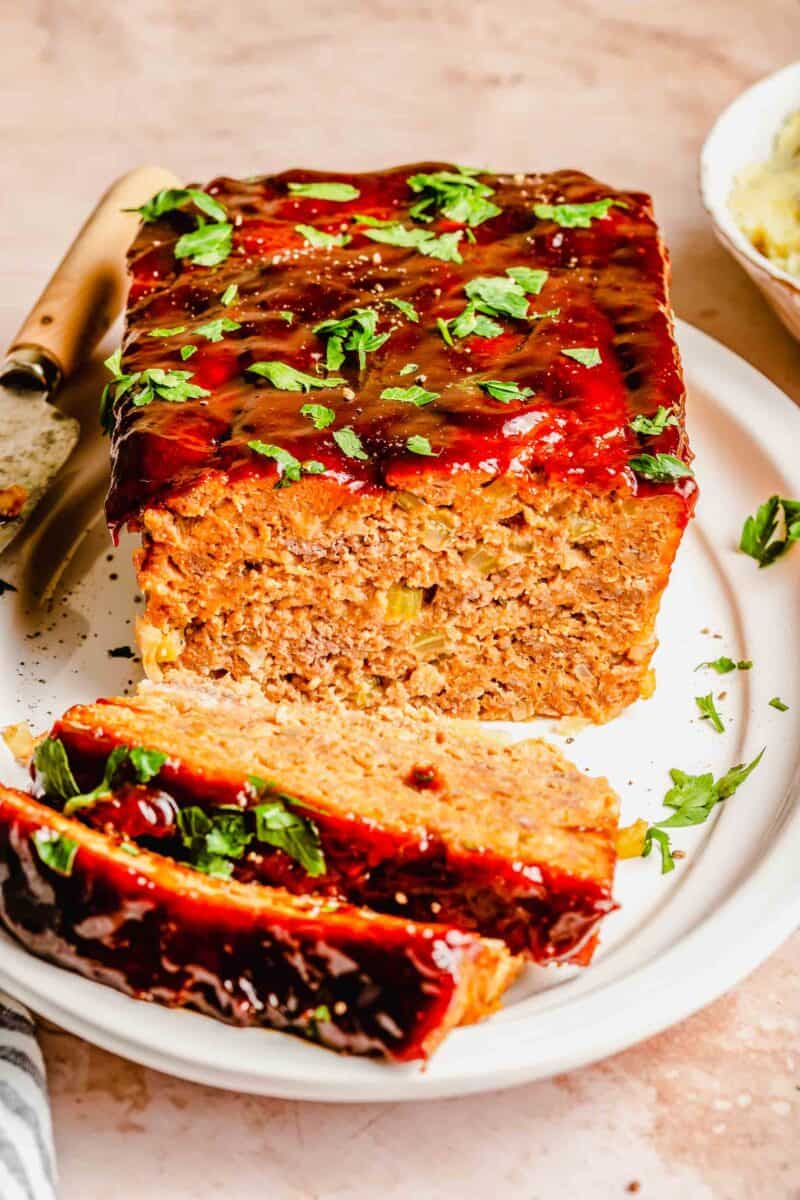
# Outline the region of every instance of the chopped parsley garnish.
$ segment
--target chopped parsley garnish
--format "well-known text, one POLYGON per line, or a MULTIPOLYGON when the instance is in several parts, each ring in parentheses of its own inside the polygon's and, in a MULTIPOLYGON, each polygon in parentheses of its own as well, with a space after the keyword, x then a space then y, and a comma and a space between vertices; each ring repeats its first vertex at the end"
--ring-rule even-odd
POLYGON ((323 378, 300 371, 289 365, 280 361, 264 361, 254 363, 247 367, 247 371, 267 379, 278 390, 297 392, 307 392, 313 389, 333 388, 344 384, 345 380, 340 377, 333 377, 323 378))
POLYGON ((180 356, 183 361, 186 361, 195 354, 198 348, 196 345, 190 344, 185 344, 180 351, 180 356))
POLYGON ((333 440, 339 448, 347 457, 363 461, 368 461, 368 456, 364 450, 361 441, 359 437, 351 427, 343 427, 343 428, 333 432, 333 440))
POLYGON ((302 462, 284 448, 255 439, 248 442, 248 447, 261 456, 273 459, 277 464, 279 471, 279 478, 275 488, 283 488, 300 481, 302 475, 316 475, 324 473, 325 469, 323 464, 315 460, 309 460, 302 462))
POLYGON ((328 370, 336 370, 342 365, 348 352, 357 353, 360 369, 363 370, 366 364, 366 355, 380 347, 390 337, 389 333, 377 334, 378 313, 374 309, 366 307, 354 310, 352 314, 340 319, 329 319, 313 327, 312 332, 326 340, 326 356, 325 365, 328 370))
POLYGON ((408 403, 420 408, 439 398, 440 393, 429 391, 417 384, 407 388, 395 387, 385 388, 380 394, 380 399, 404 403, 408 403))
POLYGON ((418 173, 407 179, 410 189, 422 197, 410 209, 411 218, 424 221, 432 221, 434 212, 441 212, 444 216, 457 223, 476 226, 500 213, 501 209, 487 198, 495 193, 493 189, 476 178, 478 171, 470 168, 459 168, 457 172, 445 170, 431 173, 418 173))
POLYGON ((659 453, 654 455, 643 453, 629 459, 629 464, 632 470, 640 477, 657 482, 666 482, 685 477, 692 477, 693 473, 689 467, 675 456, 670 454, 659 453))
POLYGON ((780 712, 785 712, 789 710, 789 706, 783 702, 780 698, 776 696, 769 700, 769 705, 780 712))
POLYGON ((187 258, 197 266, 214 266, 224 261, 231 254, 233 225, 228 222, 200 224, 197 229, 182 236, 174 246, 174 256, 179 259, 187 258))
POLYGON ((225 332, 232 332, 241 328, 241 324, 227 317, 221 317, 213 320, 197 328, 195 332, 204 337, 209 341, 215 343, 221 341, 225 332))
POLYGON ((60 739, 47 737, 37 746, 33 756, 33 761, 39 782, 44 792, 48 795, 67 800, 78 794, 80 790, 70 767, 65 748, 60 739))
POLYGON ((432 448, 428 438, 421 435, 412 435, 406 439, 406 448, 412 453, 423 456, 436 456, 436 452, 432 448))
POLYGON ((519 319, 526 318, 529 302, 522 286, 512 278, 500 276, 480 276, 469 281, 464 288, 468 298, 484 306, 484 311, 489 310, 490 315, 498 316, 505 315, 519 319))
POLYGON ((223 306, 227 307, 231 305, 236 301, 238 294, 238 285, 233 283, 228 285, 220 297, 220 302, 223 306))
POLYGON ((514 400, 523 400, 530 397, 534 394, 532 388, 522 388, 517 382, 494 380, 478 381, 478 386, 494 399, 503 403, 508 403, 514 400))
POLYGON ((257 796, 266 800, 252 809, 255 819, 255 836, 257 840, 280 848, 299 863, 312 878, 325 874, 326 866, 317 825, 312 820, 299 816, 287 807, 300 803, 295 798, 280 792, 271 784, 256 776, 248 776, 248 783, 257 796))
POLYGON ((89 792, 81 793, 70 766, 64 745, 59 738, 47 738, 37 746, 33 758, 38 780, 45 794, 64 801, 63 810, 66 815, 78 809, 92 805, 102 798, 111 795, 119 770, 128 765, 138 783, 147 783, 156 775, 167 760, 167 755, 155 750, 121 745, 114 748, 107 758, 101 782, 89 792))
POLYGON ((695 697, 695 702, 701 714, 701 719, 708 719, 715 730, 720 733, 724 732, 724 723, 715 705, 712 693, 708 693, 707 695, 695 697))
POLYGON ((315 429, 320 430, 328 427, 335 419, 336 414, 333 409, 321 404, 313 403, 305 403, 300 410, 301 415, 308 418, 312 423, 315 429))
POLYGON ((645 831, 644 842, 641 857, 649 857, 654 840, 658 845, 661 857, 661 874, 670 873, 674 869, 675 864, 671 849, 669 836, 664 830, 651 826, 645 831))
POLYGON ((158 328, 149 332, 148 336, 152 338, 164 338, 176 335, 185 332, 186 327, 183 325, 179 325, 171 328, 158 328))
POLYGON ((594 368, 602 362, 600 351, 595 347, 582 347, 580 348, 568 348, 561 351, 562 355, 569 357, 583 366, 589 368, 594 368))
POLYGON ((624 202, 611 198, 605 198, 594 202, 574 203, 566 203, 553 205, 541 203, 534 205, 533 210, 538 219, 550 219, 560 226, 567 228, 589 228, 593 220, 605 218, 612 206, 626 207, 624 202))
POLYGON ((79 844, 72 839, 49 828, 44 827, 35 831, 32 839, 40 860, 53 871, 65 876, 71 875, 79 844))
POLYGON ((443 339, 449 346, 454 347, 454 338, 461 339, 471 336, 490 338, 498 336, 504 331, 500 324, 479 312, 477 306, 473 301, 465 306, 461 313, 447 321, 442 318, 437 318, 437 325, 443 339))
POLYGON ((201 189, 173 189, 161 190, 141 207, 123 210, 138 212, 145 223, 153 222, 169 212, 181 209, 190 202, 203 213, 217 223, 225 220, 227 215, 225 207, 201 189))
POLYGON ((422 255, 449 262, 461 263, 463 260, 457 245, 462 237, 462 231, 447 233, 438 236, 428 229, 408 228, 396 222, 373 225, 371 221, 358 218, 359 224, 367 224, 371 227, 357 230, 371 240, 388 245, 415 249, 422 255))
POLYGON ((419 368, 419 364, 411 362, 404 365, 399 371, 399 375, 404 376, 416 372, 419 368))
POLYGON ((757 512, 746 519, 741 535, 740 550, 755 559, 761 568, 770 565, 789 550, 792 544, 800 540, 800 501, 783 498, 776 494, 772 496, 758 508, 757 512))
POLYGON ((419 314, 413 304, 402 299, 396 299, 390 298, 387 302, 395 307, 405 315, 410 320, 415 323, 420 322, 419 314))
POLYGON ((699 775, 691 775, 676 768, 669 771, 674 786, 666 793, 663 802, 665 806, 674 810, 671 816, 647 830, 642 857, 649 855, 653 839, 659 843, 662 857, 662 874, 672 870, 674 865, 669 842, 669 835, 664 833, 664 829, 692 826, 705 823, 716 805, 729 798, 748 777, 761 761, 764 753, 763 749, 750 764, 737 764, 717 781, 710 772, 699 775))
POLYGON ((360 194, 359 189, 352 185, 344 182, 302 182, 290 181, 287 186, 290 193, 301 198, 310 198, 333 201, 346 201, 358 198, 360 194))
POLYGON ((290 310, 282 309, 276 311, 275 315, 286 322, 288 324, 292 324, 296 314, 290 310))
POLYGON ((233 860, 241 858, 254 834, 246 829, 245 811, 235 806, 214 809, 207 811, 197 806, 187 806, 178 810, 177 824, 183 846, 186 851, 189 863, 197 870, 214 877, 229 879, 233 871, 233 860))
POLYGON ((522 267, 507 268, 506 274, 521 286, 528 295, 536 295, 540 294, 549 276, 549 271, 545 269, 522 267))
POLYGON ((679 425, 676 413, 659 404, 657 411, 650 418, 643 414, 638 414, 629 423, 630 428, 635 432, 644 436, 657 436, 664 432, 666 427, 679 425))
POLYGON ((753 664, 751 660, 741 660, 735 661, 726 656, 720 656, 718 659, 701 662, 695 669, 695 671, 705 668, 711 668, 719 674, 727 674, 737 670, 750 670, 753 664))
POLYGON ((348 244, 352 238, 346 234, 332 234, 306 224, 299 224, 294 227, 296 232, 303 236, 307 243, 316 248, 323 248, 342 247, 348 244))
POLYGON ((151 368, 129 374, 121 373, 121 352, 118 348, 103 364, 115 376, 105 387, 101 396, 100 419, 102 428, 107 431, 111 428, 113 407, 124 395, 129 395, 134 406, 141 407, 148 405, 157 398, 172 403, 181 403, 191 399, 211 395, 208 390, 191 383, 192 372, 151 368))

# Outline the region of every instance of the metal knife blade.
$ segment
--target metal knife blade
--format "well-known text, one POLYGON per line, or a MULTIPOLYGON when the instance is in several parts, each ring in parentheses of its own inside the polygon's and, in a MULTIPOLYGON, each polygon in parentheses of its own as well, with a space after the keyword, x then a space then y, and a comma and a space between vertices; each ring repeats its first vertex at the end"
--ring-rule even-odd
POLYGON ((29 363, 11 360, 0 373, 0 553, 14 539, 75 447, 80 434, 79 421, 60 412, 46 399, 57 380, 48 378, 46 371, 33 369, 29 363))

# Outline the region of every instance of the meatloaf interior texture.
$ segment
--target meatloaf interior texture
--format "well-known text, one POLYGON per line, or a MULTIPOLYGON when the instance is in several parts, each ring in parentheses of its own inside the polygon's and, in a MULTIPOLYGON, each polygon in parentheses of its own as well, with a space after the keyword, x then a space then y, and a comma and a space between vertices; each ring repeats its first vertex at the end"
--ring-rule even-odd
POLYGON ((442 921, 505 940, 511 950, 543 962, 588 957, 585 949, 602 917, 611 910, 618 803, 606 780, 587 777, 545 742, 532 740, 510 744, 454 721, 341 711, 336 719, 307 703, 271 705, 146 685, 138 696, 73 707, 55 724, 50 737, 61 740, 81 791, 96 788, 109 754, 118 746, 141 746, 161 752, 165 760, 146 788, 128 786, 78 811, 97 827, 154 843, 169 853, 177 835, 178 810, 198 805, 207 812, 231 806, 246 811, 274 796, 313 824, 320 854, 312 862, 260 841, 258 832, 230 866, 235 877, 339 898, 417 920, 442 921))
POLYGON ((277 889, 213 878, 64 816, 22 792, 0 787, 0 923, 34 953, 135 997, 195 1010, 234 1024, 270 1028, 298 1035, 336 1050, 406 1060, 427 1057, 455 1024, 473 1022, 493 1011, 519 967, 503 945, 441 924, 423 925, 346 906, 333 906, 277 889))
POLYGON ((122 360, 123 380, 111 413, 114 471, 107 512, 114 529, 126 523, 143 534, 136 567, 147 606, 138 632, 146 670, 152 678, 209 678, 257 685, 270 700, 341 700, 356 708, 409 702, 451 716, 517 719, 571 714, 603 722, 651 690, 655 616, 695 494, 684 427, 684 394, 666 290, 667 261, 646 195, 614 190, 576 172, 499 176, 427 164, 365 175, 292 172, 243 182, 219 178, 205 189, 232 222, 230 253, 212 265, 187 259, 180 246, 197 221, 186 206, 147 221, 130 254, 132 282, 122 360), (183 369, 202 395, 143 393, 141 371, 183 369))

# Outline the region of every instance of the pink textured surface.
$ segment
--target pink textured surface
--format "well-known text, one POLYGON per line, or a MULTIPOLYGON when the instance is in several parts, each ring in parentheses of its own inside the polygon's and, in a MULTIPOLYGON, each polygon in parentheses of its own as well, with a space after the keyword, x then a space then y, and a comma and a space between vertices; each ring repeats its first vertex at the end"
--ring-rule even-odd
MULTIPOLYGON (((299 5, 145 0, 128 7, 102 0, 87 6, 72 3, 5 6, 1 120, 7 146, 0 241, 6 283, 0 294, 0 330, 7 339, 81 220, 109 179, 140 161, 157 160, 190 178, 281 169, 297 164, 358 169, 428 157, 483 163, 499 169, 580 167, 616 185, 650 190, 673 257, 677 313, 729 345, 800 400, 800 352, 743 273, 715 242, 696 195, 698 147, 715 115, 742 87, 785 62, 797 40, 797 8, 793 0, 766 0, 755 7, 728 0, 626 5, 575 0, 548 7, 517 0, 440 1, 357 0, 299 5)), ((167 1079, 53 1031, 45 1033, 64 1200, 132 1200, 148 1194, 178 1200, 218 1194, 290 1200, 423 1196, 624 1197, 638 1181, 642 1198, 795 1200, 800 1194, 798 1118, 800 1111, 800 940, 796 937, 736 991, 679 1027, 599 1066, 507 1093, 420 1106, 330 1107, 238 1097, 167 1079)))

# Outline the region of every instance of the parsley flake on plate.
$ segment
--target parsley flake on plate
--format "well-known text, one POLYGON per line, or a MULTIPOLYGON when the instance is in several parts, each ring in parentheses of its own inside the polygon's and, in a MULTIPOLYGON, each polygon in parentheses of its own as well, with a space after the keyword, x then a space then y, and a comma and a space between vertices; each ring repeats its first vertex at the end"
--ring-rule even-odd
POLYGON ((653 455, 644 453, 633 457, 629 460, 629 465, 635 474, 643 478, 657 482, 666 482, 686 477, 693 477, 693 472, 687 465, 673 455, 661 453, 653 455))
POLYGON ((508 403, 514 400, 524 400, 534 395, 533 390, 527 387, 523 388, 516 382, 495 380, 478 381, 478 386, 494 399, 504 403, 508 403))
POLYGON ((769 566, 788 551, 794 542, 800 541, 800 501, 787 499, 775 494, 762 504, 754 515, 748 516, 743 526, 739 549, 756 560, 761 568, 769 566))
POLYGON ((780 698, 776 696, 769 700, 769 706, 781 712, 785 712, 789 710, 789 706, 783 702, 780 698))
POLYGON ((419 368, 419 364, 411 362, 404 365, 399 371, 399 375, 404 376, 416 372, 419 368))
POLYGON ((677 415, 660 404, 651 418, 641 414, 636 415, 629 423, 630 428, 635 432, 644 436, 658 436, 669 426, 678 426, 677 415))
POLYGON ((299 224, 294 227, 296 232, 305 238, 306 243, 316 248, 324 248, 343 247, 352 240, 348 234, 332 234, 306 224, 299 224))
POLYGON ((536 295, 540 294, 549 276, 549 270, 543 269, 518 266, 506 269, 506 274, 521 286, 528 295, 536 295))
POLYGON ((333 440, 346 457, 364 461, 368 461, 368 456, 363 447, 360 438, 351 427, 347 426, 333 432, 333 440))
POLYGON ((228 285, 220 297, 220 302, 224 307, 228 307, 234 303, 238 296, 238 284, 234 283, 228 285))
POLYGON ((735 661, 726 656, 721 656, 717 659, 702 662, 695 667, 695 671, 705 668, 713 669, 719 674, 727 674, 737 670, 750 670, 753 665, 752 660, 743 660, 735 661))
POLYGON ((538 219, 551 219, 558 225, 565 228, 589 228, 594 220, 605 218, 612 206, 626 207, 624 202, 609 197, 592 202, 555 204, 555 205, 541 203, 534 205, 533 210, 538 219))
POLYGON ((198 348, 195 344, 185 344, 180 351, 180 356, 183 361, 186 361, 195 354, 198 348))
POLYGON ((278 361, 264 361, 254 363, 247 367, 246 371, 267 379, 277 390, 296 392, 307 392, 313 389, 333 388, 344 384, 345 380, 340 377, 321 378, 298 370, 288 364, 278 361))
POLYGON ((320 430, 328 427, 335 419, 336 414, 333 409, 321 404, 315 403, 305 403, 300 410, 301 415, 308 418, 312 423, 315 429, 320 430))
POLYGON ((654 842, 658 845, 661 857, 661 875, 671 872, 675 866, 669 835, 663 830, 651 825, 645 832, 644 841, 641 857, 649 857, 654 842))
POLYGON ((500 316, 504 315, 519 319, 526 318, 529 302, 522 286, 512 278, 500 276, 479 276, 469 281, 465 287, 465 293, 469 299, 486 306, 490 311, 490 315, 500 316))
POLYGON ((408 403, 420 408, 439 398, 440 393, 429 391, 417 384, 407 388, 395 387, 384 388, 380 395, 381 399, 403 403, 408 403))
POLYGON ((421 435, 412 435, 406 439, 406 448, 412 453, 423 456, 436 456, 436 452, 432 448, 428 438, 421 435))
POLYGON ((44 826, 33 833, 32 839, 39 858, 44 864, 57 873, 66 876, 71 875, 78 848, 78 843, 68 837, 44 826))
POLYGON ((720 733, 724 732, 724 723, 715 705, 712 693, 706 694, 708 695, 695 697, 695 702, 701 714, 701 719, 708 719, 715 730, 720 733))
POLYGON ((300 481, 302 475, 316 475, 325 473, 325 468, 323 464, 315 460, 309 460, 302 462, 288 451, 279 446, 254 439, 247 443, 249 449, 260 455, 275 460, 279 473, 279 478, 275 488, 283 488, 300 481))
POLYGON ((494 189, 483 183, 476 177, 479 173, 476 169, 460 167, 457 171, 444 170, 428 173, 418 173, 408 178, 407 182, 410 189, 422 197, 409 210, 413 220, 432 221, 434 212, 439 212, 452 221, 474 227, 499 214, 502 210, 487 198, 494 194, 494 189))
POLYGON ((504 331, 500 324, 478 311, 477 305, 471 301, 457 316, 448 320, 437 318, 437 326, 444 341, 451 347, 455 347, 454 338, 461 340, 469 336, 490 338, 498 336, 504 331))
POLYGON ((602 362, 600 351, 595 347, 580 347, 578 348, 566 348, 561 351, 562 355, 569 357, 583 366, 589 368, 594 368, 602 362))
POLYGON ((360 369, 364 370, 366 363, 366 355, 378 349, 390 337, 389 333, 377 334, 378 312, 371 308, 357 308, 353 313, 343 318, 326 320, 313 327, 312 332, 326 341, 326 356, 325 365, 328 370, 336 370, 342 365, 348 352, 353 352, 357 354, 360 369))
POLYGON ((304 182, 290 181, 287 188, 291 194, 300 198, 311 198, 332 201, 347 201, 358 198, 360 194, 359 189, 349 183, 332 181, 304 182))

